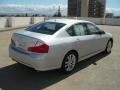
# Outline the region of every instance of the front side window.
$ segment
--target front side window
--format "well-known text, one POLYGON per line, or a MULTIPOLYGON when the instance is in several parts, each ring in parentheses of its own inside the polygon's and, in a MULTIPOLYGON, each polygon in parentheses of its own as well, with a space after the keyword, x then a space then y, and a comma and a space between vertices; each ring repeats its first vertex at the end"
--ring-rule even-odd
POLYGON ((100 31, 95 25, 91 24, 87 24, 88 29, 90 34, 95 34, 95 33, 100 31))
POLYGON ((39 33, 52 35, 53 34, 63 27, 64 26, 66 25, 62 23, 50 22, 45 22, 43 23, 34 25, 26 29, 28 31, 39 33))
POLYGON ((80 36, 87 35, 87 31, 85 30, 87 30, 84 24, 76 24, 72 26, 71 26, 67 31, 70 36, 80 36))

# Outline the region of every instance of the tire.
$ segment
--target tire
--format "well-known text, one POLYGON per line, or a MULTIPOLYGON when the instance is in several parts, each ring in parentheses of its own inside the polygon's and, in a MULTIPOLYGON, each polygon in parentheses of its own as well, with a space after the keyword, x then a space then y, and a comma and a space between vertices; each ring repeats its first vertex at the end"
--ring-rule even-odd
POLYGON ((104 52, 107 54, 111 53, 111 51, 113 43, 110 39, 107 44, 106 48, 104 52))
POLYGON ((62 72, 66 73, 70 73, 71 72, 75 69, 78 58, 76 53, 74 52, 68 52, 70 53, 66 54, 63 60, 62 67, 61 68, 62 72))

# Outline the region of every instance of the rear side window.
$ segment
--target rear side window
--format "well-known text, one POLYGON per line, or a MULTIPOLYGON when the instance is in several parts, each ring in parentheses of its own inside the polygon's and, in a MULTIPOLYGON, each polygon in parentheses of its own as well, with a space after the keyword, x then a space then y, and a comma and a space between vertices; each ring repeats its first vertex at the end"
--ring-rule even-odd
POLYGON ((81 36, 88 35, 88 33, 87 29, 85 25, 80 23, 81 24, 76 24, 70 27, 67 31, 70 36, 81 36))
POLYGON ((67 31, 67 33, 71 36, 76 36, 75 33, 73 26, 71 26, 67 31))
POLYGON ((28 31, 39 33, 51 35, 58 31, 60 29, 64 26, 66 25, 62 23, 50 22, 45 22, 43 23, 34 25, 26 29, 28 31))
POLYGON ((73 26, 75 27, 74 28, 76 36, 81 36, 86 35, 86 30, 84 25, 82 24, 77 24, 73 26))

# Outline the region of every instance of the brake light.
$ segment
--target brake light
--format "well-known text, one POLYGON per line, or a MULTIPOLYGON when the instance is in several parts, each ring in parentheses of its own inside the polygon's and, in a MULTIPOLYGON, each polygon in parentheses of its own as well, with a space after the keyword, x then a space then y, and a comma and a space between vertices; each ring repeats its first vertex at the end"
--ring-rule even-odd
POLYGON ((12 38, 11 40, 11 44, 15 46, 15 42, 12 38))
POLYGON ((48 53, 49 47, 48 45, 44 44, 38 44, 33 47, 30 47, 29 46, 28 51, 38 53, 48 53))

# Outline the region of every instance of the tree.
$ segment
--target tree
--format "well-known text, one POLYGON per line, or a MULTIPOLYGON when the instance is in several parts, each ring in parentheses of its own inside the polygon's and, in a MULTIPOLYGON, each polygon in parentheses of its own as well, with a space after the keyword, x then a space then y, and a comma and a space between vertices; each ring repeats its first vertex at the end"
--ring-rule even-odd
POLYGON ((62 15, 61 16, 60 5, 58 8, 58 11, 52 16, 57 17, 61 17, 62 15))

